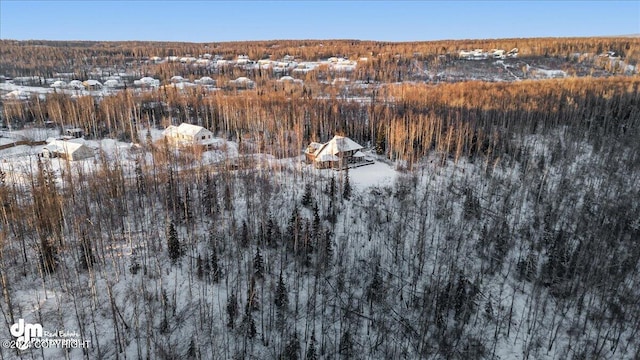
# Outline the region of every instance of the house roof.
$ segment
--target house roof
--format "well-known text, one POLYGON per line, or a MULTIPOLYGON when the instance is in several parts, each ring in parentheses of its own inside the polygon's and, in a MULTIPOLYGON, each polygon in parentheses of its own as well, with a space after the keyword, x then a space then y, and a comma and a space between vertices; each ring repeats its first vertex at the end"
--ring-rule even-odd
POLYGON ((193 136, 203 130, 207 130, 205 128, 201 126, 184 123, 183 123, 179 125, 177 129, 179 133, 186 135, 193 136))
POLYGON ((283 82, 289 81, 292 82, 295 80, 293 77, 289 76, 284 76, 279 79, 278 80, 278 81, 283 82))
POLYGON ((145 83, 149 83, 147 84, 153 83, 157 80, 151 77, 142 77, 140 80, 140 82, 145 83))
POLYGON ((172 136, 177 133, 178 133, 178 129, 177 126, 171 125, 169 125, 162 133, 163 136, 172 136))
POLYGON ((44 147, 50 151, 59 152, 63 152, 69 154, 71 154, 86 146, 84 144, 76 142, 59 140, 53 140, 44 147))
POLYGON ((99 82, 99 81, 91 79, 84 81, 83 84, 83 85, 87 86, 91 86, 95 87, 97 86, 99 87, 103 85, 99 82))
POLYGON ((104 86, 109 87, 114 87, 119 85, 119 82, 117 80, 113 79, 109 79, 104 82, 104 86))
POLYGON ((326 156, 328 155, 336 156, 335 155, 349 151, 356 151, 362 149, 363 147, 349 138, 347 137, 335 135, 333 139, 326 143, 316 150, 315 155, 316 161, 335 161, 333 160, 322 160, 330 157, 326 156))
POLYGON ((199 132, 204 131, 208 132, 210 131, 201 126, 189 124, 187 123, 183 123, 178 126, 170 125, 161 133, 165 136, 175 136, 176 134, 180 134, 190 136, 196 136, 199 132))

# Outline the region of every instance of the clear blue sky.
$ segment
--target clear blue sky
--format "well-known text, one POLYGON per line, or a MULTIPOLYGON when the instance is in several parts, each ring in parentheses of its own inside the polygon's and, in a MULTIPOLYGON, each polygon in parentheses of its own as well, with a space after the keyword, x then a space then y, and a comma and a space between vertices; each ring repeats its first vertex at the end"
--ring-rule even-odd
POLYGON ((626 1, 366 1, 172 1, 165 0, 145 1, 98 1, 94 0, 54 1, 0 0, 0 39, 83 40, 135 40, 212 42, 244 40, 299 39, 351 39, 393 41, 416 41, 420 40, 590 36, 640 34, 640 0, 626 1))

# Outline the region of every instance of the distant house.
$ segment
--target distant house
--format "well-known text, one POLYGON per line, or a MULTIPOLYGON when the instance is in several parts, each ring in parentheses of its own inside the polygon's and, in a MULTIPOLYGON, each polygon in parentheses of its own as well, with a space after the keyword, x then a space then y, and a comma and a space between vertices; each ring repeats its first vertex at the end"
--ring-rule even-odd
POLYGON ((134 80, 134 84, 135 86, 148 87, 159 87, 160 83, 160 81, 151 77, 144 77, 138 80, 134 80))
POLYGON ((505 54, 506 52, 506 51, 502 49, 492 49, 491 52, 492 57, 495 59, 503 59, 507 56, 505 54))
POLYGON ((2 96, 3 99, 8 100, 25 100, 29 99, 30 95, 29 93, 22 90, 14 90, 2 96))
POLYGON ((177 75, 170 77, 170 82, 174 83, 178 83, 186 81, 182 76, 177 75))
POLYGON ((76 90, 84 90, 85 88, 84 84, 81 81, 77 80, 71 80, 67 85, 68 88, 76 90))
POLYGON ((210 77, 206 76, 204 76, 199 79, 196 79, 194 82, 199 85, 215 85, 216 83, 216 81, 210 77))
POLYGON ((245 65, 251 61, 247 55, 238 55, 236 60, 236 64, 239 65, 245 65))
POLYGON ((57 157, 71 161, 75 161, 90 158, 94 156, 94 153, 92 149, 81 143, 61 140, 52 140, 44 147, 41 153, 41 156, 47 158, 55 158, 57 157))
POLYGON ((98 90, 102 88, 104 86, 99 81, 90 79, 91 80, 87 80, 82 83, 87 89, 92 90, 98 90))
POLYGON ((81 128, 70 128, 65 130, 65 135, 74 138, 81 138, 83 135, 83 129, 81 128))
POLYGON ((335 135, 329 142, 323 144, 315 142, 312 142, 305 151, 305 157, 307 162, 313 164, 318 168, 343 168, 352 164, 370 162, 370 160, 366 160, 364 153, 360 150, 364 148, 354 141, 347 137, 335 135))
POLYGON ((103 87, 114 88, 121 86, 121 84, 118 80, 112 79, 108 79, 110 80, 106 80, 103 85, 105 86, 103 87))
POLYGON ((278 82, 285 83, 299 84, 301 85, 303 84, 303 80, 299 79, 296 79, 290 76, 283 76, 277 80, 278 82))
POLYGON ((238 88, 245 88, 249 89, 255 87, 255 82, 251 80, 246 77, 238 77, 237 79, 233 80, 231 80, 228 82, 230 86, 238 88))
POLYGON ((201 126, 183 123, 178 126, 171 125, 164 130, 162 134, 169 142, 177 145, 188 146, 202 146, 206 148, 214 141, 214 136, 212 132, 201 126))
POLYGON ((50 87, 55 88, 65 88, 67 85, 67 83, 61 80, 55 80, 50 86, 50 87))

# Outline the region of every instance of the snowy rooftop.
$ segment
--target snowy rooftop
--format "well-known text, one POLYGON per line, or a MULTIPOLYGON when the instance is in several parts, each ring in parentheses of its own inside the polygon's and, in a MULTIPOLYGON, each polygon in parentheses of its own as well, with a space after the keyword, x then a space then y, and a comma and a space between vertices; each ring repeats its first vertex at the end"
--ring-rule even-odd
POLYGON ((325 155, 336 155, 344 152, 358 150, 362 149, 363 147, 349 138, 347 137, 335 135, 333 139, 328 142, 318 149, 315 154, 317 159, 321 159, 325 155))

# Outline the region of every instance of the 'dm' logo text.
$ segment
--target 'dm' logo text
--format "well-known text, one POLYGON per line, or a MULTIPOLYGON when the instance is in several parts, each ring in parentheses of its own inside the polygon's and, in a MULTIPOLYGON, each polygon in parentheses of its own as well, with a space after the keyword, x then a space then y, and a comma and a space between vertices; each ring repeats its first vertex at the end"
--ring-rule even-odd
POLYGON ((17 323, 13 324, 10 328, 11 335, 16 337, 16 347, 21 350, 26 350, 29 346, 30 342, 32 338, 41 338, 43 335, 43 328, 41 324, 33 324, 25 323, 24 319, 19 319, 17 323))

